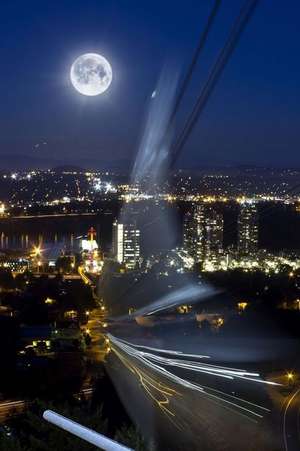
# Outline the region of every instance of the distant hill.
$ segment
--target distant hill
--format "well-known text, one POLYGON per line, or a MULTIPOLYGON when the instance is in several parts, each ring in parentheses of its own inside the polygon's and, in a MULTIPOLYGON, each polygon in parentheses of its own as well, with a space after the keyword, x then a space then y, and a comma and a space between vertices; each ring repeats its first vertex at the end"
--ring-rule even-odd
POLYGON ((64 165, 62 166, 57 166, 52 168, 56 173, 69 172, 81 172, 86 169, 75 165, 64 165))
MULTIPOLYGON (((13 170, 40 169, 50 169, 54 168, 59 171, 73 170, 111 170, 120 171, 124 173, 129 173, 131 169, 133 162, 128 159, 122 159, 111 161, 105 161, 94 158, 60 159, 48 157, 43 157, 32 155, 28 156, 23 154, 8 154, 0 156, 0 170, 13 170)), ((182 173, 198 175, 210 173, 221 173, 231 175, 249 175, 252 173, 270 175, 271 171, 275 174, 284 170, 290 170, 291 168, 270 167, 260 166, 253 164, 242 164, 214 165, 204 164, 196 167, 183 166, 180 170, 182 173)), ((294 168, 295 171, 299 171, 299 168, 294 168)), ((173 172, 179 171, 174 168, 173 172)))
POLYGON ((51 158, 42 158, 34 156, 29 156, 21 154, 12 154, 8 155, 0 155, 0 170, 15 170, 38 169, 46 169, 63 164, 64 163, 59 161, 51 158))
POLYGON ((84 159, 76 159, 72 160, 66 159, 58 159, 49 157, 29 156, 22 154, 12 154, 8 155, 0 155, 0 170, 16 170, 39 169, 47 169, 58 168, 62 170, 61 168, 77 168, 104 170, 121 170, 127 172, 130 168, 130 161, 126 159, 117 160, 111 162, 88 158, 84 159))

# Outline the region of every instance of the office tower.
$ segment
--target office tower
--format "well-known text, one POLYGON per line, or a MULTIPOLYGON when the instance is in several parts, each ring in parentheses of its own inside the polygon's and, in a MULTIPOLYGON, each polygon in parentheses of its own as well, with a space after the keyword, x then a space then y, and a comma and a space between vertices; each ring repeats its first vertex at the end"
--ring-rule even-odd
POLYGON ((189 254, 197 263, 203 259, 203 244, 204 222, 204 205, 198 205, 191 211, 189 211, 185 214, 183 224, 183 247, 189 254))
POLYGON ((238 219, 238 249, 239 253, 243 255, 247 255, 252 254, 256 252, 258 247, 258 216, 256 204, 248 202, 246 202, 241 204, 240 211, 238 219))
POLYGON ((188 211, 185 215, 183 221, 183 248, 188 252, 190 256, 196 259, 197 243, 197 230, 196 223, 194 215, 194 213, 190 211, 188 211))
POLYGON ((134 221, 130 223, 120 223, 116 220, 113 225, 113 253, 116 260, 121 263, 125 264, 127 268, 132 269, 136 268, 137 265, 139 265, 140 257, 140 231, 137 227, 136 222, 134 221))
POLYGON ((218 213, 213 207, 209 206, 205 208, 204 220, 203 243, 203 260, 214 265, 218 263, 221 256, 223 252, 223 218, 222 214, 218 213))
POLYGON ((209 205, 201 204, 196 206, 193 212, 189 212, 184 216, 183 231, 183 246, 195 260, 197 262, 209 261, 213 264, 216 264, 223 251, 223 217, 212 207, 209 205))

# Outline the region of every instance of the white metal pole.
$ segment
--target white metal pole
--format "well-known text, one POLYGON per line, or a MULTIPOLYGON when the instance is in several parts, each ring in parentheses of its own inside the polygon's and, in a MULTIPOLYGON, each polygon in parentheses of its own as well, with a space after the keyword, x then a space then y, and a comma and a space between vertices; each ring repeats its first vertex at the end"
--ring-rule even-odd
POLYGON ((100 448, 105 451, 133 451, 133 450, 120 444, 115 441, 110 439, 103 435, 98 433, 75 422, 65 417, 50 410, 46 410, 43 414, 43 418, 49 422, 82 439, 100 448))

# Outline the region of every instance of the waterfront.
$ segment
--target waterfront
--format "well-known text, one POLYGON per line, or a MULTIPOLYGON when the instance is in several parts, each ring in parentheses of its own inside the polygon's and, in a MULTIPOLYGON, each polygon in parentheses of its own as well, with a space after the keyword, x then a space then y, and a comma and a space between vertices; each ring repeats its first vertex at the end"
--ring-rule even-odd
POLYGON ((111 235, 112 215, 108 213, 100 215, 90 214, 83 215, 81 214, 69 216, 68 215, 60 216, 44 216, 0 219, 0 251, 11 250, 24 251, 31 250, 33 246, 45 243, 49 246, 54 245, 60 245, 74 251, 79 250, 79 241, 81 237, 86 235, 89 228, 93 226, 96 230, 100 245, 106 247, 111 235))

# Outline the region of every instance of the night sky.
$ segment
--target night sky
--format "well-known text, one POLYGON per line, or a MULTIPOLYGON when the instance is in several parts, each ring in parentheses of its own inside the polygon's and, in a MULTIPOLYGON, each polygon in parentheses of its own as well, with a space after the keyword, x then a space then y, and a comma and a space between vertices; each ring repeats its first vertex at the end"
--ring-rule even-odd
MULTIPOLYGON (((182 73, 186 69, 212 4, 212 0, 190 1, 159 0, 143 1, 127 0, 111 1, 99 0, 23 1, 1 1, 0 27, 1 57, 0 86, 0 156, 21 155, 83 165, 95 162, 123 166, 132 161, 137 150, 150 97, 163 65, 171 59, 182 73), (98 97, 85 97, 76 92, 69 81, 69 69, 75 58, 86 52, 97 52, 106 57, 112 65, 114 79, 109 90, 98 97)), ((300 167, 300 4, 299 0, 261 0, 257 9, 190 139, 186 145, 179 164, 184 166, 252 164, 273 166, 300 167)), ((225 0, 209 39, 209 44, 203 57, 199 62, 190 90, 177 121, 178 130, 191 106, 214 58, 223 43, 233 19, 242 5, 242 0, 225 0)))

